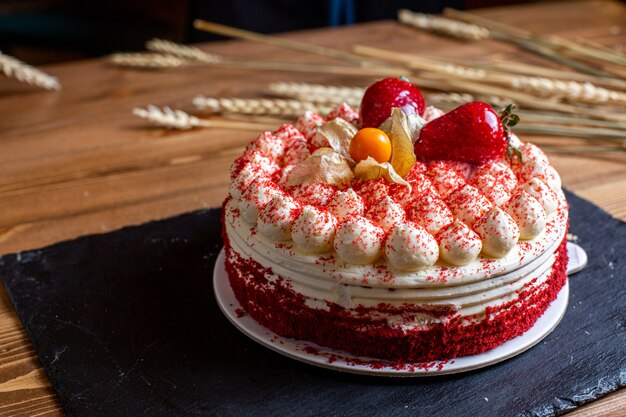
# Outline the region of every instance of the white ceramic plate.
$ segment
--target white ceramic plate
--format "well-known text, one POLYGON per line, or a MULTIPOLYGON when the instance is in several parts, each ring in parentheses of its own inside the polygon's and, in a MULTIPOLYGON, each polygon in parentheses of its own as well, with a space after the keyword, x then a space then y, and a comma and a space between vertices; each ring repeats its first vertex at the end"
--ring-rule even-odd
MULTIPOLYGON (((225 268, 225 255, 222 249, 217 259, 214 270, 214 289, 218 304, 225 315, 240 331, 259 343, 285 356, 313 365, 344 372, 396 377, 429 376, 458 373, 485 367, 507 359, 519 354, 534 346, 554 330, 565 313, 568 301, 569 289, 568 283, 562 288, 556 299, 536 322, 534 326, 525 333, 491 350, 477 355, 458 358, 448 361, 399 365, 395 363, 386 364, 378 360, 353 355, 314 344, 309 342, 282 337, 262 326, 248 315, 239 316, 236 311, 241 308, 229 284, 225 268)), ((577 245, 568 242, 568 252, 570 259, 568 266, 568 274, 580 271, 587 264, 587 256, 584 250, 577 245)))

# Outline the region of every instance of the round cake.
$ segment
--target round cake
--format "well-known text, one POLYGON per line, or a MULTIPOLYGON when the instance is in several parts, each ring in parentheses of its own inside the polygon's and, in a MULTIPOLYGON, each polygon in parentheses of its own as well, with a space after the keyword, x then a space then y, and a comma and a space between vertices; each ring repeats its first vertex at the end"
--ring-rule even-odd
POLYGON ((389 79, 374 84, 366 91, 359 113, 343 103, 325 117, 310 111, 274 132, 262 132, 232 164, 230 194, 223 207, 223 231, 227 272, 231 287, 245 314, 279 335, 307 341, 360 356, 405 363, 441 360, 477 354, 494 348, 528 330, 550 305, 566 282, 568 210, 558 174, 539 147, 515 137, 507 128, 518 120, 509 107, 500 114, 484 103, 468 103, 448 113, 426 106, 417 88, 403 80, 389 79))

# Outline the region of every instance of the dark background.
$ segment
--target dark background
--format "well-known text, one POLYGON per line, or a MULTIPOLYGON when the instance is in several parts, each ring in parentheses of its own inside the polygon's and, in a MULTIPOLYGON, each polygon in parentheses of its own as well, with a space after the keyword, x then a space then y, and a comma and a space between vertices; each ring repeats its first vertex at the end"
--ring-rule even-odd
POLYGON ((191 23, 195 17, 265 33, 272 33, 385 19, 395 19, 397 9, 404 8, 429 13, 439 13, 445 6, 463 9, 529 2, 521 0, 342 0, 118 0, 96 1, 61 0, 0 0, 0 50, 34 65, 99 56, 113 52, 141 50, 145 41, 155 37, 165 38, 181 42, 194 42, 214 40, 219 37, 192 30, 191 23))

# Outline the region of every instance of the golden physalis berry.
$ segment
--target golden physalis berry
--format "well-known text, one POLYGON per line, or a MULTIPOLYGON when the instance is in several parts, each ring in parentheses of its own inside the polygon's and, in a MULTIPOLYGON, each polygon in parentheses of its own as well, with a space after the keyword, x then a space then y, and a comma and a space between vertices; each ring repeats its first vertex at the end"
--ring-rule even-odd
POLYGON ((350 142, 349 153, 353 160, 357 163, 370 157, 381 163, 389 161, 392 151, 391 141, 385 132, 376 128, 363 128, 357 132, 350 142))

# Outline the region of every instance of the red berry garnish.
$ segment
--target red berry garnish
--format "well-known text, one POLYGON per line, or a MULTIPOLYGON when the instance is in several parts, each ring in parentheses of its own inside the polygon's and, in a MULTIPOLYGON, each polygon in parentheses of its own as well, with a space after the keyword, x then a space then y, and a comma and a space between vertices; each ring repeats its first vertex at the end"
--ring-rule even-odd
POLYGON ((419 88, 412 84, 399 78, 387 78, 373 84, 365 91, 360 108, 360 115, 361 127, 379 127, 391 114, 393 107, 401 108, 405 114, 410 115, 416 114, 423 115, 426 107, 424 99, 419 88))
POLYGON ((474 164, 481 164, 490 160, 502 159, 507 148, 508 141, 500 118, 489 104, 478 102, 472 102, 463 105, 448 113, 428 123, 421 129, 419 139, 414 146, 416 157, 426 160, 450 160, 466 162, 474 164))

